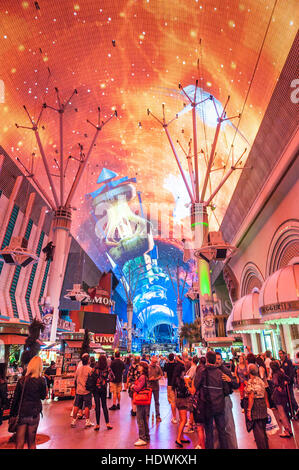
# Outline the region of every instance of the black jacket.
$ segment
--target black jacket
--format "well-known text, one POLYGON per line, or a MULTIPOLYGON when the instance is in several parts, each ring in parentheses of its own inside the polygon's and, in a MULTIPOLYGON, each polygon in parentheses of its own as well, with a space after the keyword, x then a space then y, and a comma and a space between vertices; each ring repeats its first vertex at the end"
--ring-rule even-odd
POLYGON ((27 377, 20 378, 17 384, 14 394, 11 408, 10 412, 10 416, 17 416, 23 387, 26 380, 24 393, 20 413, 20 417, 28 417, 32 416, 37 417, 42 410, 42 405, 41 400, 45 399, 47 395, 47 389, 46 382, 44 377, 36 378, 27 377))
POLYGON ((5 381, 0 381, 0 426, 2 423, 3 414, 4 408, 5 410, 8 405, 8 399, 7 386, 7 382, 5 381))
POLYGON ((196 390, 203 389, 203 394, 206 404, 209 408, 209 414, 212 415, 218 414, 224 412, 225 401, 224 403, 225 392, 224 383, 222 379, 222 371, 217 367, 212 365, 208 365, 203 368, 198 368, 195 376, 194 383, 196 390))
POLYGON ((109 373, 108 369, 102 370, 95 368, 93 372, 89 375, 86 384, 86 389, 91 392, 94 393, 105 390, 107 388, 107 384, 109 380, 109 373))
POLYGON ((227 375, 231 378, 231 382, 227 382, 225 380, 223 385, 224 387, 224 395, 227 396, 233 393, 233 390, 235 390, 239 388, 239 385, 236 376, 232 374, 230 370, 222 364, 219 368, 221 371, 222 372, 227 375))

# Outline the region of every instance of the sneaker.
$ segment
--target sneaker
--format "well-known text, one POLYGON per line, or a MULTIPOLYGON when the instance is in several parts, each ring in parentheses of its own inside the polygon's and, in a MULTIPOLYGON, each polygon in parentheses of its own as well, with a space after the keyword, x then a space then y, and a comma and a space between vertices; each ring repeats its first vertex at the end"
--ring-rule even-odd
POLYGON ((161 422, 162 420, 160 416, 159 415, 156 419, 156 422, 161 422))
POLYGON ((108 425, 107 423, 106 428, 107 426, 107 430, 112 430, 113 428, 110 424, 108 425))
POLYGON ((110 410, 117 410, 117 409, 116 405, 112 405, 109 409, 110 410))
POLYGON ((85 426, 86 427, 90 427, 94 426, 94 422, 93 424, 89 419, 86 419, 85 426))
POLYGON ((147 445, 147 442, 141 439, 139 439, 133 444, 136 446, 140 446, 147 445))
POLYGON ((120 404, 117 404, 116 407, 117 410, 121 409, 120 408, 120 404))
POLYGON ((177 422, 176 418, 172 418, 171 421, 171 423, 176 424, 177 424, 177 422))
POLYGON ((71 427, 75 427, 76 425, 76 420, 74 417, 71 422, 71 427))
POLYGON ((200 445, 199 444, 194 448, 197 449, 202 449, 200 445))
POLYGON ((101 426, 97 425, 94 427, 94 431, 99 431, 100 427, 101 426))
POLYGON ((135 417, 137 413, 136 412, 136 411, 131 410, 131 416, 135 417))

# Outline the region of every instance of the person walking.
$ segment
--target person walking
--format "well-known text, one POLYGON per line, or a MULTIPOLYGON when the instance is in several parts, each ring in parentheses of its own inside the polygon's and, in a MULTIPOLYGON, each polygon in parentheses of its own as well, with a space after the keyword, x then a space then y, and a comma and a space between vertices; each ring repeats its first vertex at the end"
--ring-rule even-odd
POLYGON ((79 408, 83 410, 84 406, 84 413, 86 420, 85 427, 89 427, 93 426, 89 418, 90 416, 90 411, 92 407, 92 395, 90 391, 86 389, 86 383, 89 375, 91 374, 92 370, 89 365, 89 354, 85 352, 82 356, 82 366, 77 368, 75 375, 76 393, 73 411, 73 418, 71 422, 71 426, 74 427, 76 426, 77 416, 79 408))
POLYGON ((98 361, 95 365, 94 369, 87 379, 86 388, 93 393, 95 405, 96 423, 94 430, 97 431, 100 429, 100 423, 101 403, 107 428, 109 431, 112 427, 109 421, 109 415, 106 401, 107 399, 107 385, 109 377, 109 373, 107 361, 106 356, 101 355, 98 361))
POLYGON ((176 413, 176 407, 175 392, 172 387, 172 383, 174 372, 175 369, 177 364, 175 360, 175 357, 173 353, 168 354, 168 362, 166 362, 164 366, 163 371, 167 379, 167 395, 168 403, 170 404, 172 413, 172 417, 171 421, 173 424, 177 424, 176 413))
MULTIPOLYGON (((137 420, 139 435, 139 439, 133 444, 136 446, 142 446, 147 445, 150 440, 148 420, 149 418, 149 413, 150 405, 136 405, 137 415, 137 420)), ((139 376, 135 382, 132 386, 132 393, 136 392, 138 393, 148 387, 149 367, 147 363, 141 360, 138 365, 139 376)))
POLYGON ((123 362, 120 358, 120 352, 116 350, 114 360, 112 360, 110 367, 113 373, 114 377, 110 382, 110 390, 112 394, 113 398, 113 405, 108 410, 120 410, 120 405, 122 385, 122 379, 123 373, 125 366, 123 362))
POLYGON ((194 381, 194 384, 196 391, 200 392, 202 388, 202 395, 204 398, 204 410, 205 414, 204 418, 205 440, 205 447, 208 449, 214 449, 214 433, 213 426, 214 421, 218 432, 220 448, 227 449, 228 447, 227 439, 225 431, 225 404, 224 383, 222 378, 223 374, 216 365, 216 355, 214 351, 208 351, 206 355, 206 365, 202 368, 198 368, 196 374, 194 381))
POLYGON ((156 422, 161 422, 160 414, 159 391, 159 380, 163 377, 163 373, 161 368, 158 363, 158 359, 157 356, 152 356, 151 361, 149 367, 149 386, 152 390, 152 393, 154 397, 155 404, 155 408, 156 422))
POLYGON ((6 376, 6 363, 0 363, 0 426, 2 425, 3 415, 4 411, 8 405, 8 394, 6 376))
POLYGON ((16 449, 23 449, 26 441, 28 449, 36 449, 36 436, 42 410, 42 402, 47 396, 47 388, 46 381, 42 374, 43 367, 42 360, 39 356, 34 356, 27 365, 26 375, 20 378, 17 383, 12 402, 10 413, 10 418, 14 417, 18 417, 18 420, 16 434, 16 449))
POLYGON ((224 381, 225 409, 224 413, 225 415, 225 432, 229 449, 238 449, 238 444, 237 440, 235 424, 232 410, 233 406, 230 396, 233 392, 235 390, 239 388, 238 382, 236 376, 233 375, 229 369, 224 366, 222 357, 220 353, 216 353, 216 365, 222 373, 222 380, 224 381))
POLYGON ((249 379, 245 387, 244 394, 245 392, 245 416, 247 428, 248 431, 253 430, 254 437, 258 449, 268 449, 269 447, 268 439, 266 431, 267 415, 267 408, 269 408, 269 404, 264 382, 258 375, 258 366, 255 364, 249 364, 248 369, 249 375, 249 379))
POLYGON ((287 414, 288 398, 286 386, 290 381, 289 377, 280 369, 280 365, 275 361, 271 361, 270 366, 272 373, 272 381, 274 389, 272 395, 272 399, 279 414, 279 419, 284 429, 282 434, 280 434, 280 438, 289 438, 292 436, 292 432, 290 423, 287 414))

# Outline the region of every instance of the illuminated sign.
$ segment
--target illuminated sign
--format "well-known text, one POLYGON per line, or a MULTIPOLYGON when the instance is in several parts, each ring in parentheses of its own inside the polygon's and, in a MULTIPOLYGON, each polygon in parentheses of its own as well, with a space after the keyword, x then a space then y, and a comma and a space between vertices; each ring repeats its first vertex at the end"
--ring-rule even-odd
POLYGON ((90 298, 88 299, 88 303, 97 304, 102 304, 106 306, 110 306, 114 307, 116 302, 111 299, 106 297, 99 297, 95 296, 94 298, 90 298))
POLYGON ((260 308, 261 314, 264 315, 271 313, 275 313, 286 312, 290 311, 299 310, 299 300, 297 301, 293 301, 281 302, 273 304, 269 304, 264 306, 260 308))
POLYGON ((114 343, 114 336, 113 334, 109 335, 101 334, 94 334, 94 342, 103 345, 113 345, 114 343))

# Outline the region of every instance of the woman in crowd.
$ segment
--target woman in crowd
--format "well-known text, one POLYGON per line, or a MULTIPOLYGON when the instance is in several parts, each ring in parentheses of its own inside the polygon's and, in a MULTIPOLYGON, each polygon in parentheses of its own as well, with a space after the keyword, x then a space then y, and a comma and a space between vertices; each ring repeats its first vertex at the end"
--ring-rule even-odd
POLYGON ((47 395, 47 388, 45 379, 42 375, 43 366, 42 359, 38 356, 34 356, 30 361, 28 365, 25 377, 20 378, 18 382, 15 390, 9 417, 14 417, 18 416, 19 406, 20 410, 18 424, 16 434, 16 449, 23 449, 26 440, 29 449, 36 449, 36 435, 42 409, 42 404, 41 400, 45 399, 47 395), (22 393, 23 391, 23 397, 21 402, 22 393))
POLYGON ((138 365, 139 367, 140 360, 140 356, 135 356, 131 365, 128 372, 127 381, 127 387, 129 395, 131 399, 131 416, 136 416, 137 411, 136 407, 137 406, 133 404, 133 392, 132 388, 135 382, 139 376, 140 375, 138 365))
POLYGON ((290 380, 288 376, 281 370, 279 364, 275 361, 270 362, 270 366, 272 373, 272 381, 274 388, 272 399, 278 411, 279 415, 279 419, 282 424, 284 431, 280 436, 282 438, 290 438, 292 435, 291 426, 287 416, 286 410, 288 401, 287 391, 286 387, 290 380))
POLYGON ((273 402, 271 398, 272 393, 270 389, 268 378, 267 369, 263 358, 261 354, 256 357, 256 365, 258 366, 259 376, 263 381, 265 386, 266 391, 269 403, 271 408, 275 408, 275 404, 273 402))
POLYGON ((244 405, 243 407, 244 395, 245 383, 248 379, 248 370, 246 362, 245 355, 241 354, 239 358, 239 362, 236 368, 236 375, 239 385, 240 399, 242 410, 243 413, 244 411, 244 405))
MULTIPOLYGON (((186 376, 189 380, 189 386, 192 391, 191 395, 195 395, 195 388, 193 387, 194 379, 196 372, 199 359, 197 356, 193 356, 190 369, 187 371, 186 376)), ((189 433, 193 433, 194 431, 194 422, 193 409, 194 408, 190 407, 192 411, 190 411, 186 432, 189 433)))
MULTIPOLYGON (((137 405, 136 408, 138 429, 139 431, 139 439, 135 442, 134 446, 141 446, 146 445, 150 441, 148 420, 149 416, 150 405, 137 405)), ((146 362, 141 361, 138 365, 139 378, 134 383, 131 388, 132 392, 139 392, 148 387, 149 367, 146 362)))
POLYGON ((127 356, 124 361, 125 367, 123 373, 123 383, 124 389, 121 391, 127 391, 127 384, 128 372, 131 365, 131 357, 129 356, 127 356))
POLYGON ((102 403, 102 407, 106 424, 108 430, 113 429, 109 421, 109 415, 106 401, 107 393, 107 387, 109 372, 106 356, 102 355, 99 358, 98 362, 95 366, 93 371, 89 377, 87 381, 86 388, 93 393, 95 405, 96 423, 94 430, 97 431, 100 429, 100 412, 101 414, 100 406, 102 403))
POLYGON ((247 428, 250 432, 252 428, 256 443, 258 449, 269 449, 268 439, 266 431, 267 415, 267 407, 269 407, 268 399, 263 380, 258 375, 258 366, 255 364, 248 364, 249 379, 244 389, 245 397, 245 407, 247 428))
POLYGON ((187 421, 187 411, 193 411, 191 400, 192 393, 192 389, 190 385, 189 379, 185 379, 185 369, 183 365, 178 364, 173 377, 172 386, 175 392, 176 398, 176 406, 178 410, 179 414, 179 424, 177 438, 175 442, 176 446, 182 448, 184 443, 190 443, 190 440, 186 439, 182 439, 182 434, 187 421))
POLYGON ((3 414, 4 410, 8 404, 7 382, 5 377, 6 369, 6 363, 0 363, 0 425, 2 425, 3 414))

